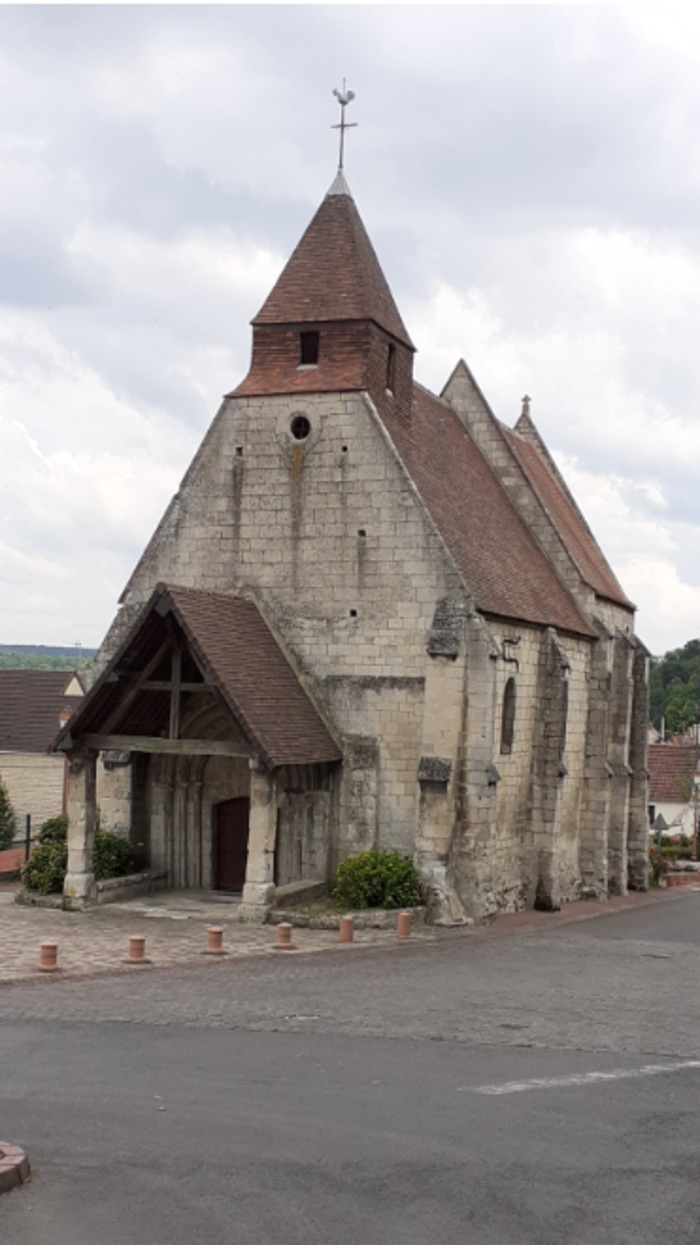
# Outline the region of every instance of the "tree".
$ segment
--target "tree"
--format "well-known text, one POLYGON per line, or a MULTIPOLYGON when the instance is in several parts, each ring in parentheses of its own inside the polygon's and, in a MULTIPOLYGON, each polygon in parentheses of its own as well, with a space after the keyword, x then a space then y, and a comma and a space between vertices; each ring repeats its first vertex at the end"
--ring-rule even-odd
POLYGON ((659 729, 664 718, 667 736, 683 732, 686 727, 697 722, 700 716, 700 640, 696 639, 687 642, 682 648, 669 652, 659 659, 652 662, 650 672, 650 710, 652 723, 659 729))
POLYGON ((3 850, 11 845, 15 835, 16 827, 16 821, 14 811, 6 787, 0 779, 0 850, 3 850))

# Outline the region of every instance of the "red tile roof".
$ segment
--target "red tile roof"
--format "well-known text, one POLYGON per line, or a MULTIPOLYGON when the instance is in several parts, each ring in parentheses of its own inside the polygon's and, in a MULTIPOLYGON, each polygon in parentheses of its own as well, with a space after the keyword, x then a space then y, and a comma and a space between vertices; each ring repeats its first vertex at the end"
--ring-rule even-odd
POLYGON ((585 581, 597 595, 629 609, 635 609, 623 591, 594 537, 572 498, 556 478, 534 445, 514 431, 501 424, 506 437, 539 499, 549 514, 553 523, 585 581))
POLYGON ((403 461, 481 612, 559 628, 587 636, 594 634, 511 502, 481 452, 468 436, 457 414, 444 402, 416 384, 411 422, 385 414, 384 421, 403 461))
POLYGON ((366 230, 353 200, 349 194, 330 193, 323 201, 262 308, 253 321, 253 325, 276 325, 341 321, 374 321, 400 341, 412 345, 366 230))
POLYGON ((65 708, 73 712, 81 702, 81 697, 66 696, 66 690, 76 675, 70 671, 0 670, 0 752, 42 754, 50 751, 59 727, 59 715, 65 708))
POLYGON ((272 765, 299 764, 337 760, 342 754, 254 603, 240 598, 177 587, 166 587, 165 591, 172 604, 174 613, 204 664, 210 670, 231 710, 251 740, 260 746, 265 757, 272 765))
MULTIPOLYGON (((71 741, 79 740, 82 735, 104 733, 104 724, 118 707, 134 675, 143 670, 168 635, 164 615, 172 615, 206 680, 201 688, 214 687, 256 752, 270 766, 319 763, 341 759, 341 752, 254 603, 228 595, 161 584, 135 622, 125 640, 92 689, 69 728, 71 741)), ((114 728, 117 733, 148 736, 167 733, 169 698, 156 691, 143 690, 114 728)), ((183 681, 192 678, 183 671, 183 681)))
POLYGON ((693 793, 693 778, 697 765, 697 751, 695 746, 661 744, 650 744, 648 750, 649 792, 650 803, 689 803, 693 793))

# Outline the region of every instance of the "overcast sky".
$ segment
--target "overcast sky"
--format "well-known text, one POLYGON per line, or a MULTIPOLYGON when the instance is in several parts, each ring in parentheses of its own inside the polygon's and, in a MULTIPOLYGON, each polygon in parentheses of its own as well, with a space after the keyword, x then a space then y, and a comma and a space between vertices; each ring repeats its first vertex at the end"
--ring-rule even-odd
POLYGON ((331 92, 345 77, 355 93, 346 153, 346 176, 417 349, 416 378, 439 392, 460 355, 467 360, 498 417, 512 425, 528 392, 534 418, 628 594, 639 606, 636 629, 655 654, 700 636, 700 18, 685 10, 631 10, 614 7, 230 6, 215 7, 0 7, 0 642, 97 645, 110 622, 121 590, 221 400, 248 370, 251 321, 335 175, 337 108, 331 92))

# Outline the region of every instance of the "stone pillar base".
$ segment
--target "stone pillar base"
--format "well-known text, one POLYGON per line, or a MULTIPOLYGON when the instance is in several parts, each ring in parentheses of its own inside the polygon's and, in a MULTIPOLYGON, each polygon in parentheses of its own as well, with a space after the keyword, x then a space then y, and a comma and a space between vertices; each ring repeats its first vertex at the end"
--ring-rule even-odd
POLYGON ((250 904, 242 902, 238 909, 238 918, 241 923, 249 924, 262 925, 266 924, 270 915, 273 910, 273 904, 250 904))
POLYGON ((95 878, 93 873, 69 873, 65 876, 63 895, 63 909, 70 911, 83 911, 97 902, 97 896, 95 878))
POLYGON ((647 891, 649 887, 649 863, 647 855, 643 855, 638 858, 636 852, 633 857, 631 854, 628 863, 628 887, 629 891, 643 892, 647 891))
POLYGON ((538 851, 537 857, 538 863, 538 873, 534 905, 534 909, 538 911, 556 912, 561 910, 561 898, 558 861, 554 852, 548 849, 538 851))

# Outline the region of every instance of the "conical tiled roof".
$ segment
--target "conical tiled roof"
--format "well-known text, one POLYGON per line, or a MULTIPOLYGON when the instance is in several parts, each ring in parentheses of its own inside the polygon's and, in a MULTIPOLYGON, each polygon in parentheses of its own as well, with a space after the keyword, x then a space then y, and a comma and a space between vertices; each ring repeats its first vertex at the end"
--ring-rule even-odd
POLYGON ((407 346, 413 347, 360 216, 344 179, 337 178, 308 227, 264 305, 252 322, 254 326, 344 321, 371 320, 407 346))

